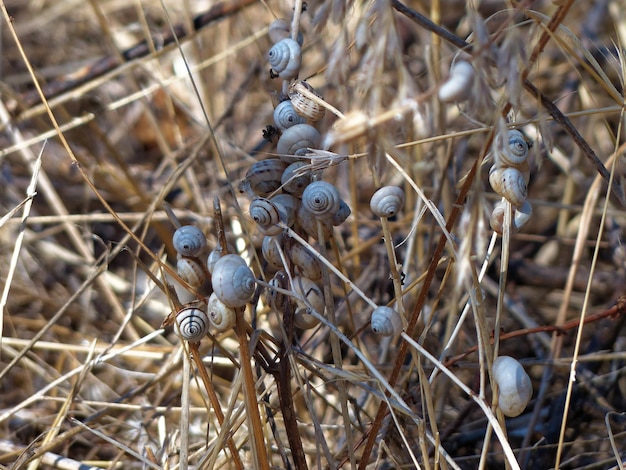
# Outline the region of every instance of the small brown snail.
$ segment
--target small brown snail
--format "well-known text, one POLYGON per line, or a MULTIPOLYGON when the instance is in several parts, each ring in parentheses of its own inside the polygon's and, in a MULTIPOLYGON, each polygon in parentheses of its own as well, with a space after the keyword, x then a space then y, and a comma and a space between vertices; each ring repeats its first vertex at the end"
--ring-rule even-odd
POLYGON ((191 306, 184 308, 177 313, 176 318, 180 333, 182 338, 188 341, 195 342, 199 341, 206 335, 209 330, 209 321, 206 312, 200 308, 191 306))
POLYGON ((256 281, 254 275, 244 260, 240 256, 233 254, 227 254, 219 259, 216 263, 212 275, 212 284, 214 292, 219 299, 227 306, 232 308, 243 307, 247 302, 251 300, 254 294, 256 286, 256 281))
POLYGON ((281 179, 284 171, 288 164, 280 159, 267 159, 258 161, 251 165, 244 179, 243 185, 248 185, 250 189, 254 194, 262 197, 266 197, 270 194, 278 189, 281 185, 281 179))
POLYGON ((403 328, 403 321, 398 311, 390 307, 384 306, 379 306, 371 313, 371 328, 374 333, 383 336, 391 336, 399 334, 403 328))
POLYGON ((191 225, 185 225, 176 229, 173 235, 173 246, 178 253, 184 256, 196 256, 207 246, 207 240, 202 230, 195 226, 191 225))
POLYGON ((514 129, 508 130, 507 136, 503 136, 504 142, 498 142, 499 136, 496 137, 495 146, 496 144, 495 159, 495 165, 501 167, 516 167, 522 171, 526 168, 520 168, 520 166, 525 164, 529 155, 529 145, 521 131, 514 129))
POLYGON ((298 42, 290 38, 284 38, 279 41, 272 47, 268 53, 268 60, 274 72, 281 78, 288 80, 297 77, 301 64, 301 47, 298 42))
POLYGON ((532 396, 532 384, 530 378, 520 363, 512 357, 506 356, 501 356, 496 358, 493 364, 493 377, 498 386, 498 406, 506 417, 514 417, 518 416, 524 411, 532 396))
POLYGON ((405 200, 405 195, 402 188, 395 186, 384 186, 376 191, 373 195, 370 201, 370 208, 374 214, 379 217, 388 218, 395 216, 403 207, 405 200))
POLYGON ((181 279, 182 279, 192 287, 197 288, 201 286, 207 279, 207 275, 202 265, 196 259, 192 258, 181 257, 177 261, 177 273, 181 279))

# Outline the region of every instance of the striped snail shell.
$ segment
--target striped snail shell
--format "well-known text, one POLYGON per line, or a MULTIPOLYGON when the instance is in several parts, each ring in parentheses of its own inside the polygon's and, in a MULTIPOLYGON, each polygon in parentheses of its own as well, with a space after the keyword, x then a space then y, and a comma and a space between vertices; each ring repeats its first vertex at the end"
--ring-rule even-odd
POLYGON ((182 338, 188 341, 195 342, 199 341, 209 332, 209 320, 205 311, 200 308, 191 306, 184 308, 177 313, 176 318, 180 333, 182 338))
MULTIPOLYGON (((273 21, 269 26, 268 34, 272 43, 276 43, 283 39, 290 37, 291 28, 287 21, 282 18, 280 18, 273 21)), ((297 41, 301 46, 303 43, 303 37, 302 32, 299 32, 297 41)))
POLYGON ((173 235, 173 246, 178 253, 183 256, 196 256, 206 247, 207 243, 206 237, 200 228, 192 225, 185 225, 176 229, 173 235))
POLYGON ((212 293, 208 300, 207 311, 207 316, 210 324, 216 331, 220 332, 225 331, 235 326, 236 320, 236 311, 232 308, 227 306, 219 299, 215 293, 212 293))
POLYGON ((281 78, 288 80, 297 77, 301 64, 301 46, 294 40, 290 38, 284 38, 279 41, 272 47, 268 53, 268 60, 273 71, 281 78))
POLYGON ((261 198, 257 198, 250 203, 249 210, 250 216, 262 231, 267 234, 275 234, 280 232, 280 227, 276 233, 267 233, 272 230, 270 229, 280 222, 281 216, 278 209, 269 199, 261 198))
POLYGON ((304 81, 296 81, 290 85, 288 95, 295 110, 299 115, 311 121, 320 121, 324 116, 326 109, 323 104, 323 99, 315 90, 311 85, 304 81))
POLYGON ((287 192, 295 196, 301 196, 303 191, 311 181, 311 174, 310 170, 307 170, 308 164, 301 161, 296 161, 287 166, 281 177, 282 189, 287 192))
POLYGON ((296 307, 294 318, 294 323, 298 328, 305 329, 309 329, 314 327, 320 322, 317 318, 309 313, 311 309, 320 314, 324 314, 325 305, 324 296, 322 290, 313 280, 300 276, 293 277, 292 290, 301 298, 295 297, 296 307))
POLYGON ((304 204, 301 204, 297 211, 296 223, 307 235, 315 239, 319 239, 318 222, 322 227, 322 236, 327 240, 332 234, 332 226, 329 220, 317 220, 313 213, 304 207, 304 204))
POLYGON ((242 307, 251 300, 255 292, 256 282, 254 275, 244 260, 240 256, 233 254, 227 254, 218 260, 215 265, 212 275, 212 284, 214 292, 219 299, 226 305, 233 308, 242 307))
POLYGON ((251 165, 247 172, 244 180, 249 186, 253 193, 264 198, 278 189, 281 185, 281 177, 288 164, 279 159, 267 159, 258 161, 251 165))
POLYGON ((330 220, 340 207, 341 199, 338 189, 330 183, 323 181, 316 181, 309 184, 305 189, 302 195, 302 205, 318 219, 325 220, 330 220))
POLYGON ((462 101, 468 98, 471 92, 475 74, 474 67, 468 61, 459 60, 451 65, 449 78, 439 87, 438 96, 441 101, 446 103, 462 101))
POLYGON ((403 321, 398 311, 390 307, 384 306, 379 306, 374 309, 371 315, 371 328, 374 333, 383 336, 391 336, 399 334, 403 328, 403 321))
POLYGON ((308 124, 296 124, 283 132, 277 143, 277 152, 282 156, 291 156, 289 155, 304 156, 309 152, 308 148, 318 148, 321 140, 321 136, 318 130, 308 124))
POLYGON ((405 200, 405 195, 402 188, 395 186, 384 186, 376 191, 373 195, 370 201, 370 207, 373 213, 379 217, 388 218, 395 216, 403 207, 405 200))
POLYGON ((514 166, 521 170, 522 169, 518 167, 527 161, 529 154, 529 145, 522 132, 516 129, 510 129, 504 137, 505 142, 499 142, 496 138, 496 165, 503 167, 514 166))
POLYGON ((495 192, 509 201, 513 205, 517 207, 522 206, 527 197, 527 185, 524 176, 517 168, 511 167, 502 168, 493 166, 490 171, 489 178, 490 185, 495 192))
POLYGON ((351 210, 347 203, 342 199, 340 202, 340 206, 336 213, 333 216, 331 220, 332 225, 337 226, 341 225, 351 214, 351 210))
POLYGON ((493 377, 498 386, 498 406, 506 417, 514 417, 518 416, 524 411, 532 396, 532 384, 530 378, 520 363, 512 357, 506 356, 500 356, 493 362, 493 377))
POLYGON ((204 268, 200 262, 193 258, 180 257, 177 261, 177 275, 192 287, 197 288, 203 285, 207 278, 207 274, 204 268))
POLYGON ((314 254, 309 251, 305 246, 295 243, 297 244, 293 244, 289 252, 291 262, 296 267, 299 274, 314 281, 319 281, 322 277, 321 263, 314 254))
POLYGON ((287 100, 279 103, 276 107, 273 114, 274 121, 277 127, 282 131, 283 131, 297 124, 301 124, 306 123, 306 119, 304 117, 297 113, 291 101, 287 100))
POLYGON ((272 266, 279 269, 283 267, 283 263, 280 254, 280 249, 283 245, 283 236, 281 232, 280 234, 276 235, 266 235, 263 240, 262 245, 262 253, 265 260, 272 266))

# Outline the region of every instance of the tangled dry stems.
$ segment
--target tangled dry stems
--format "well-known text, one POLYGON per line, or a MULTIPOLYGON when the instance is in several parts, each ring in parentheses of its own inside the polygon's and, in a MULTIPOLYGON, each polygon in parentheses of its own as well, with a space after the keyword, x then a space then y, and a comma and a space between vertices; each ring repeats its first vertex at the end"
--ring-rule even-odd
POLYGON ((218 243, 212 198, 221 198, 226 239, 248 258, 263 287, 273 274, 260 257, 261 237, 247 215, 248 200, 235 190, 252 162, 275 155, 275 147, 262 138, 284 86, 269 77, 267 25, 276 17, 292 18, 292 3, 239 1, 220 4, 85 2, 36 3, 4 2, 19 38, 3 41, 2 179, 0 235, 3 320, 0 383, 0 464, 5 468, 140 468, 358 467, 481 468, 622 468, 624 441, 623 317, 625 292, 624 207, 619 200, 625 167, 621 136, 623 12, 605 2, 535 2, 510 9, 501 1, 484 1, 477 12, 463 2, 369 2, 363 5, 334 0, 310 4, 299 20, 304 39, 302 77, 320 91, 330 109, 319 125, 326 146, 309 154, 311 168, 339 187, 353 214, 324 245, 308 240, 329 269, 325 284, 329 306, 319 329, 295 332, 261 295, 234 331, 205 338, 199 345, 183 343, 172 328, 159 329, 164 319, 197 293, 167 286, 176 280, 167 203, 181 222, 202 226, 213 248, 218 243), (488 227, 488 216, 498 199, 487 184, 491 142, 498 131, 514 123, 532 141, 529 197, 535 212, 524 230, 496 238, 488 227), (534 382, 534 399, 521 417, 505 420, 492 405, 489 366, 498 353, 520 358, 534 382), (470 60, 477 74, 468 100, 457 105, 438 102, 437 91, 454 60, 470 60), (372 306, 396 302, 401 290, 406 324, 402 337, 379 339, 368 328, 372 306), (382 184, 403 185, 408 196, 404 211, 386 225, 369 212, 369 196, 382 184), (19 48, 22 48, 48 98, 42 105, 19 48), (47 111, 56 119, 66 141, 59 139, 47 111))

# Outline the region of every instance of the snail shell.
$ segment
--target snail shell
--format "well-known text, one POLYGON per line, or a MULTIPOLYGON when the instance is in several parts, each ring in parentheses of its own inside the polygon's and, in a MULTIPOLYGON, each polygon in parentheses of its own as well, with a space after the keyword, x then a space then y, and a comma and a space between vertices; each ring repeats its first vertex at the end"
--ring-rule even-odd
POLYGON ((273 196, 270 200, 275 206, 278 209, 281 219, 286 225, 291 227, 295 222, 297 210, 300 204, 300 202, 297 198, 290 194, 278 194, 273 196))
POLYGON ((297 113, 291 101, 287 100, 279 103, 276 107, 273 114, 274 122, 279 129, 283 131, 297 124, 301 124, 306 123, 306 119, 297 113))
POLYGON ((196 256, 207 246, 207 240, 201 229, 192 225, 187 225, 177 228, 173 235, 173 245, 176 251, 183 256, 196 256))
POLYGON ((525 225, 529 220, 532 215, 532 208, 531 204, 526 200, 520 207, 516 208, 514 216, 514 225, 516 229, 519 229, 525 225))
POLYGON ((301 47, 298 42, 290 38, 284 38, 279 41, 272 47, 268 53, 268 60, 274 72, 281 78, 288 80, 297 77, 301 64, 301 47))
POLYGON ((286 272, 282 271, 278 271, 274 276, 269 282, 269 303, 273 309, 280 312, 284 311, 286 305, 286 301, 287 297, 282 293, 280 293, 272 288, 277 287, 285 290, 289 290, 289 278, 286 272))
POLYGON ((467 99, 471 92, 475 74, 474 67, 467 61, 460 60, 452 64, 449 77, 441 86, 438 92, 438 96, 441 101, 446 103, 460 101, 467 99))
POLYGON ((532 384, 530 378, 520 363, 512 357, 506 356, 501 356, 495 359, 493 366, 493 377, 498 386, 498 405, 505 416, 512 417, 518 416, 524 411, 532 396, 532 384))
POLYGON ((294 323, 298 328, 307 329, 312 328, 319 324, 319 320, 309 313, 312 309, 321 314, 324 314, 325 305, 324 296, 320 287, 313 280, 301 276, 293 277, 292 290, 299 295, 302 299, 296 298, 296 308, 294 318, 294 323))
POLYGON ((514 129, 510 129, 507 133, 505 142, 500 143, 496 140, 497 149, 496 154, 496 162, 497 166, 506 167, 512 166, 524 171, 525 168, 520 168, 520 165, 524 165, 527 161, 529 153, 529 145, 521 131, 514 129))
POLYGON ((207 274, 202 264, 193 258, 183 257, 177 260, 177 273, 181 279, 182 279, 192 287, 197 288, 203 285, 207 278, 207 274))
POLYGON ((351 214, 351 209, 343 199, 340 202, 340 206, 336 213, 333 216, 331 220, 332 225, 337 226, 341 225, 351 214))
POLYGON ((209 320, 205 311, 197 307, 190 307, 192 306, 184 308, 177 313, 176 318, 181 336, 184 339, 188 341, 195 342, 199 341, 209 332, 209 320))
POLYGON ((332 226, 329 220, 318 220, 311 211, 305 208, 302 203, 298 209, 296 221, 297 226, 301 228, 307 235, 317 240, 319 238, 318 223, 322 225, 322 234, 324 239, 328 239, 332 234, 332 226))
POLYGON ((522 206, 527 196, 527 185, 524 176, 517 168, 511 167, 502 168, 493 166, 490 171, 489 178, 490 185, 496 193, 505 198, 513 205, 517 207, 522 206))
POLYGON ((233 308, 242 307, 253 297, 255 290, 256 283, 254 275, 244 260, 240 256, 233 254, 227 254, 218 260, 215 265, 212 275, 212 284, 214 292, 219 299, 226 305, 233 308))
POLYGON ((311 181, 311 174, 310 170, 306 170, 308 164, 304 162, 298 161, 290 164, 284 171, 281 177, 281 182, 283 190, 295 196, 301 196, 305 188, 311 181))
POLYGON ((274 227, 281 219, 281 215, 278 209, 269 199, 261 198, 257 198, 250 203, 249 212, 251 217, 262 231, 266 234, 274 235, 280 232, 281 230, 278 226, 275 233, 270 233, 274 227))
POLYGON ((311 121, 320 121, 324 116, 326 109, 323 104, 323 99, 315 90, 311 85, 304 81, 296 81, 290 85, 288 94, 294 109, 301 116, 311 121))
POLYGON ((265 197, 278 189, 281 185, 281 177, 288 164, 279 159, 267 159, 258 161, 252 164, 245 176, 244 183, 247 183, 252 191, 258 196, 265 197))
MULTIPOLYGON (((225 254, 222 249, 219 243, 209 254, 207 258, 207 268, 209 273, 212 273, 216 262, 225 254)), ((236 253, 236 249, 229 243, 227 246, 228 253, 236 253)))
POLYGON ((304 246, 296 243, 291 248, 289 253, 291 262, 297 267, 299 274, 314 281, 319 281, 322 277, 322 273, 320 261, 304 246))
POLYGON ((208 300, 207 311, 207 315, 210 325, 216 330, 220 332, 225 331, 235 326, 236 320, 236 312, 234 309, 227 306, 217 297, 215 293, 212 293, 208 300))
POLYGON ((490 225, 493 230, 501 236, 504 232, 504 223, 506 207, 507 207, 506 202, 500 200, 495 206, 492 212, 490 219, 490 225))
MULTIPOLYGON (((276 43, 283 39, 290 37, 290 33, 291 29, 290 26, 286 20, 281 18, 275 20, 270 24, 268 34, 272 43, 276 43)), ((297 41, 301 46, 303 43, 303 36, 301 32, 299 32, 297 41)))
POLYGON ((283 263, 280 254, 279 248, 282 248, 283 244, 283 236, 281 232, 280 234, 271 236, 270 235, 266 235, 263 240, 262 245, 262 253, 265 260, 272 266, 279 269, 283 267, 283 263))
POLYGON ((321 136, 318 130, 308 124, 296 124, 283 132, 277 143, 277 152, 282 156, 291 156, 289 155, 304 156, 309 152, 308 148, 318 148, 321 140, 321 136))
POLYGON ((385 186, 375 192, 370 201, 370 207, 373 213, 379 217, 388 218, 395 216, 403 207, 405 200, 405 195, 402 188, 395 186, 385 186))
POLYGON ((309 184, 305 189, 302 195, 302 205, 317 218, 323 220, 330 220, 339 209, 341 202, 341 198, 338 189, 330 183, 323 181, 316 181, 309 184))
POLYGON ((403 322, 399 312, 392 308, 385 306, 379 306, 373 310, 371 317, 371 328, 374 333, 383 336, 390 336, 399 334, 403 328, 403 322))

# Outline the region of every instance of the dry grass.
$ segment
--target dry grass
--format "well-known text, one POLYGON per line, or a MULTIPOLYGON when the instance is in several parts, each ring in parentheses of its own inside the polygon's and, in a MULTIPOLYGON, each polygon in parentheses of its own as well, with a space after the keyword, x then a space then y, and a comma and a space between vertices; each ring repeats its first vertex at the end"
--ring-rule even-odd
POLYGON ((2 319, 0 361, 0 468, 459 468, 624 469, 626 389, 623 323, 626 291, 625 211, 618 194, 626 176, 622 119, 626 18, 618 2, 481 2, 443 1, 405 3, 412 10, 400 14, 398 2, 310 1, 299 22, 304 38, 302 77, 307 79, 333 108, 318 125, 331 151, 315 151, 311 163, 323 180, 336 183, 353 213, 323 244, 308 240, 328 264, 325 286, 327 309, 319 328, 297 332, 260 298, 232 332, 206 336, 199 346, 184 343, 172 328, 159 328, 179 303, 207 294, 166 289, 176 269, 167 204, 181 223, 202 226, 212 249, 217 243, 212 199, 220 197, 227 239, 248 258, 260 281, 273 277, 260 254, 262 237, 247 214, 248 200, 235 190, 253 161, 275 155, 276 147, 262 138, 283 83, 269 75, 267 26, 276 17, 292 18, 292 2, 237 0, 215 5, 207 1, 7 1, 3 5, 0 183, 0 266, 2 319), (520 232, 496 236, 489 227, 489 215, 498 198, 486 182, 494 133, 508 124, 521 128, 532 141, 529 198, 535 214, 520 232), (523 363, 534 384, 533 400, 519 418, 504 418, 492 402, 489 366, 497 354, 513 355, 523 363), (447 77, 451 61, 467 57, 478 71, 471 98, 459 105, 439 103, 436 90, 447 77), (380 339, 368 328, 372 305, 393 304, 402 296, 406 326, 402 336, 380 339), (385 224, 370 213, 369 197, 382 184, 403 185, 408 196, 404 211, 385 224), (193 19, 208 12, 215 19, 193 33, 193 19), (143 42, 145 51, 137 57, 122 54, 143 42), (35 79, 48 96, 43 105, 34 84, 35 79), (432 19, 429 29, 411 11, 432 19))

